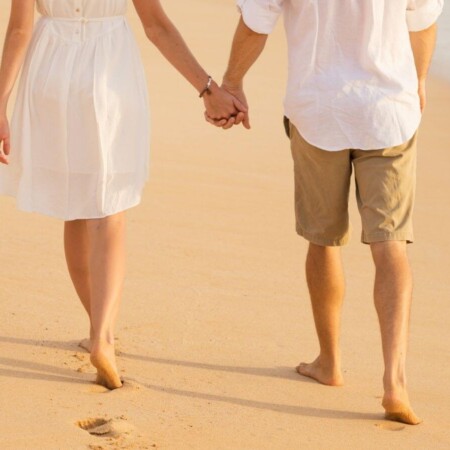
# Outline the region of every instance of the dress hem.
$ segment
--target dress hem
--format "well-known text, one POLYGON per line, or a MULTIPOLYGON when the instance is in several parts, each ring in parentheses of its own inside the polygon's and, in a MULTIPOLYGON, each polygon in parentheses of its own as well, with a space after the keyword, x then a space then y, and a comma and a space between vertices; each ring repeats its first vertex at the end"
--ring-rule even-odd
POLYGON ((41 211, 21 205, 16 196, 12 193, 5 192, 1 192, 0 195, 13 198, 16 200, 16 206, 17 210, 27 213, 33 213, 56 219, 64 221, 87 220, 101 219, 110 216, 120 213, 133 208, 139 205, 142 200, 142 196, 139 196, 136 201, 132 202, 127 206, 122 207, 115 211, 111 212, 106 212, 93 215, 88 215, 80 217, 67 217, 56 214, 41 211))

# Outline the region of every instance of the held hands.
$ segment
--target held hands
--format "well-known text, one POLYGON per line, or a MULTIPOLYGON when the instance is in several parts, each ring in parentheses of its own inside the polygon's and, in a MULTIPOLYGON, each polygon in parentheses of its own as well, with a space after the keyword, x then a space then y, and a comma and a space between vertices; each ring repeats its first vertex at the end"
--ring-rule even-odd
POLYGON ((8 164, 8 156, 10 152, 10 135, 9 126, 7 118, 5 114, 0 114, 0 163, 8 164))
POLYGON ((213 83, 209 92, 203 96, 204 103, 206 108, 205 115, 206 121, 217 127, 228 129, 235 125, 242 124, 245 128, 250 129, 247 101, 241 88, 234 88, 225 84, 220 87, 213 83))

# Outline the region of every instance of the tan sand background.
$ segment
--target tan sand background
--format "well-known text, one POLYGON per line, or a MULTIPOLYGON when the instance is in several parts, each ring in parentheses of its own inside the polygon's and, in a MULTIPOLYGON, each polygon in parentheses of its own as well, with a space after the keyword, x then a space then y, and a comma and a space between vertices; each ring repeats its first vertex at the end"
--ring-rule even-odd
MULTIPOLYGON (((246 82, 252 113, 253 130, 234 129, 229 133, 204 125, 202 105, 195 92, 146 41, 133 12, 129 16, 138 37, 148 76, 152 105, 152 172, 142 205, 129 212, 128 243, 129 267, 118 334, 119 364, 127 383, 123 389, 108 393, 91 383, 93 377, 86 355, 76 345, 87 333, 87 324, 66 272, 62 248, 62 225, 59 221, 16 211, 13 200, 0 197, 0 446, 1 450, 112 449, 301 449, 449 449, 450 381, 449 297, 450 235, 449 191, 450 137, 450 88, 435 79, 429 85, 429 103, 421 130, 415 244, 410 248, 415 274, 415 292, 408 369, 411 396, 417 412, 426 420, 422 426, 410 427, 383 421, 380 407, 382 362, 378 325, 371 298, 373 271, 367 247, 359 243, 359 220, 352 199, 353 239, 343 252, 348 283, 343 319, 342 345, 346 387, 328 388, 296 376, 293 367, 300 361, 316 357, 317 345, 303 272, 306 243, 295 235, 294 226, 291 158, 281 122, 286 66, 284 37, 281 23, 246 82), (109 420, 110 435, 95 436, 80 428, 76 422, 91 418, 109 420)), ((217 79, 221 78, 237 16, 232 0, 165 1, 166 8, 199 59, 217 79)), ((3 42, 10 1, 0 0, 0 38, 3 42)))

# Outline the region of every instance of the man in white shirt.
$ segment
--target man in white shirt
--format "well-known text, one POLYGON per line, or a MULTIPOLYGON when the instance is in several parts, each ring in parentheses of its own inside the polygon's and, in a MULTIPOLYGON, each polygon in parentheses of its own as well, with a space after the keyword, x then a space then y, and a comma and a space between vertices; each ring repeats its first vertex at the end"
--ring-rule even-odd
MULTIPOLYGON (((340 362, 339 334, 341 309, 344 293, 344 280, 339 247, 348 240, 348 196, 351 172, 355 171, 357 199, 363 226, 362 241, 370 246, 376 269, 374 297, 380 324, 385 367, 383 405, 387 419, 413 424, 421 423, 411 408, 406 387, 405 368, 412 284, 405 244, 413 240, 411 219, 415 185, 416 135, 425 101, 425 81, 435 42, 436 29, 435 22, 444 6, 442 0, 237 0, 242 16, 234 37, 229 64, 223 82, 224 87, 245 103, 242 79, 263 50, 268 34, 272 31, 279 16, 284 16, 289 53, 289 76, 285 105, 294 163, 297 232, 310 242, 306 263, 307 279, 320 349, 318 358, 310 364, 302 363, 297 367, 298 373, 331 386, 343 384, 340 362)), ((241 113, 226 122, 206 117, 209 122, 228 128, 241 122, 249 129, 248 113, 241 113)))

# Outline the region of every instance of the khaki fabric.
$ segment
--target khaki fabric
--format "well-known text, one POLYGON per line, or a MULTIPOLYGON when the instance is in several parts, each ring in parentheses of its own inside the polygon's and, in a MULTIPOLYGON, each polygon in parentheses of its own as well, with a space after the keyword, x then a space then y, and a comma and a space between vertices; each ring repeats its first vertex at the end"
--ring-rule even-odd
POLYGON ((291 149, 294 163, 295 185, 295 205, 297 233, 313 243, 325 246, 339 246, 348 242, 350 229, 348 210, 349 193, 352 171, 355 171, 356 197, 362 223, 362 232, 361 241, 367 244, 380 241, 393 240, 413 242, 412 214, 414 202, 416 171, 416 135, 404 144, 390 148, 374 150, 363 150, 351 149, 339 151, 328 151, 317 148, 305 141, 294 126, 290 124, 291 149))

